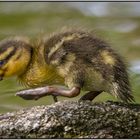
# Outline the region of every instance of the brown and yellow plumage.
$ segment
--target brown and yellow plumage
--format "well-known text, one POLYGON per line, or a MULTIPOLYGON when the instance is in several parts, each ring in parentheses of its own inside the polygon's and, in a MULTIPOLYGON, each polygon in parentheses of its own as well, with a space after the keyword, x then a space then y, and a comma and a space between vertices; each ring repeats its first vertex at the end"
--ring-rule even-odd
MULTIPOLYGON (((71 90, 65 90, 52 87, 47 88, 47 91, 43 91, 41 96, 50 95, 58 96, 59 95, 69 97, 73 97, 79 94, 81 89, 89 92, 80 99, 87 99, 91 100, 95 98, 99 94, 104 91, 109 93, 122 100, 126 102, 133 101, 133 96, 131 95, 131 91, 127 72, 126 67, 121 57, 106 43, 100 39, 96 37, 90 33, 75 30, 56 33, 48 38, 43 40, 36 46, 30 43, 23 40, 18 40, 14 39, 2 41, 0 44, 0 62, 5 61, 0 67, 0 73, 1 77, 13 75, 18 75, 18 78, 25 83, 30 87, 35 87, 55 85, 65 85, 71 90)), ((18 95, 26 99, 25 95, 26 96, 30 96, 30 94, 20 92, 18 95)), ((35 99, 39 98, 39 95, 32 95, 36 96, 35 99)), ((30 99, 34 99, 32 96, 30 99)))

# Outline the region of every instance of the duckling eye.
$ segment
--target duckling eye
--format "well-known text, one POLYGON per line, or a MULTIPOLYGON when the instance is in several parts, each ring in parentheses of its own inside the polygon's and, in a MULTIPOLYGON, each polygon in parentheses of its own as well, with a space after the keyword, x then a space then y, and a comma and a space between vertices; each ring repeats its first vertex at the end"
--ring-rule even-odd
POLYGON ((0 65, 1 67, 4 63, 4 61, 0 60, 0 65))

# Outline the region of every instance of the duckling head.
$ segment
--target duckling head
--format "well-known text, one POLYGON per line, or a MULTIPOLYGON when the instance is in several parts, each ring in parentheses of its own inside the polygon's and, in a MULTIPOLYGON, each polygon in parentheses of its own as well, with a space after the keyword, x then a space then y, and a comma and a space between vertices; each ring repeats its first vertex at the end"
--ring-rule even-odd
POLYGON ((0 42, 0 79, 1 81, 4 77, 8 77, 18 75, 16 76, 20 75, 26 71, 26 69, 29 63, 31 58, 31 54, 32 48, 28 40, 24 38, 20 37, 14 37, 16 38, 5 39, 1 41, 0 42))

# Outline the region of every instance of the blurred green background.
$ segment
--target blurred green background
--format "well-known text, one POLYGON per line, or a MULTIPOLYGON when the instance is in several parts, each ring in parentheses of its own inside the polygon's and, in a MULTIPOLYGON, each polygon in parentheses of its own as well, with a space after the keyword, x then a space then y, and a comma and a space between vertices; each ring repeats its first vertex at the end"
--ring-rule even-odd
MULTIPOLYGON (((129 71, 133 92, 136 102, 136 103, 140 103, 140 7, 140 3, 136 2, 120 2, 122 3, 116 2, 0 2, 0 38, 1 40, 7 37, 14 36, 28 36, 34 38, 50 34, 64 27, 77 28, 94 31, 95 34, 110 43, 112 47, 118 51, 129 63, 129 71)), ((18 82, 15 78, 8 78, 0 82, 0 113, 2 113, 20 109, 21 108, 34 106, 39 105, 52 104, 53 102, 52 97, 45 97, 37 101, 30 101, 24 100, 18 97, 14 96, 16 91, 23 88, 18 82)), ((115 100, 112 96, 106 93, 103 93, 96 98, 93 102, 111 100, 115 100)), ((59 100, 78 100, 79 96, 71 99, 59 97, 59 100)))

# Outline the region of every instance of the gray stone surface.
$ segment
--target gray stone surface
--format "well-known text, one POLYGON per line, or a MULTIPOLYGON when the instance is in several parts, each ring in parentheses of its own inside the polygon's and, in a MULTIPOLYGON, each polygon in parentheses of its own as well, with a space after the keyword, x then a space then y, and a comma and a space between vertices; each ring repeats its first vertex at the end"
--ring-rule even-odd
POLYGON ((58 102, 54 104, 46 106, 37 106, 30 108, 28 108, 15 112, 3 114, 0 115, 0 138, 140 138, 140 105, 134 104, 128 104, 117 102, 108 101, 108 102, 97 103, 93 103, 89 101, 82 102, 74 101, 64 101, 62 102, 58 102))

